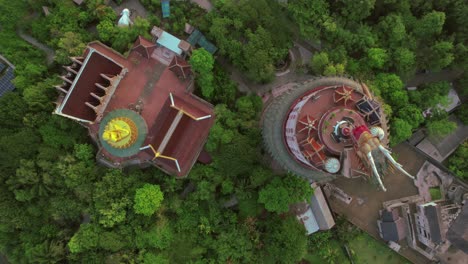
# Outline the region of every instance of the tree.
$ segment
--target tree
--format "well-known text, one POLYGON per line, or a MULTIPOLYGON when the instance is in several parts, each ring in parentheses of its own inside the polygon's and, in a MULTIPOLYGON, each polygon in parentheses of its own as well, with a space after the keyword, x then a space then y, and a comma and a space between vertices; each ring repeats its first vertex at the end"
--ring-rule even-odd
POLYGON ((290 203, 289 198, 289 194, 286 188, 282 186, 282 182, 281 182, 280 178, 275 178, 270 183, 260 190, 258 202, 263 203, 268 211, 273 212, 280 213, 288 212, 290 203))
POLYGON ((46 240, 42 243, 34 246, 29 252, 26 252, 26 254, 30 259, 31 262, 38 263, 59 263, 65 259, 66 251, 63 242, 46 240))
POLYGON ((457 117, 462 121, 464 125, 468 125, 468 104, 463 104, 458 108, 460 109, 457 109, 455 113, 456 113, 457 117))
POLYGON ((381 94, 385 101, 387 103, 396 110, 408 104, 408 96, 406 90, 403 89, 403 83, 399 77, 394 74, 388 74, 382 73, 377 75, 374 81, 374 85, 378 87, 381 92, 381 94))
POLYGON ((3 94, 0 98, 0 124, 2 124, 2 128, 19 128, 23 126, 23 118, 27 111, 27 107, 23 99, 19 93, 13 92, 3 94))
POLYGON ((136 213, 141 214, 147 216, 151 216, 161 205, 163 198, 163 193, 160 189, 159 185, 145 184, 143 187, 136 190, 134 201, 134 209, 136 213))
POLYGON ((417 22, 413 32, 420 41, 429 41, 433 39, 433 37, 441 33, 445 20, 445 13, 436 11, 431 12, 426 14, 417 22))
POLYGON ((259 193, 259 197, 258 201, 264 204, 266 209, 271 212, 281 213, 288 212, 290 204, 300 202, 304 200, 309 198, 313 193, 312 189, 307 182, 303 179, 293 175, 289 174, 283 177, 275 177, 271 182, 261 189, 259 193))
POLYGON ((396 145, 409 138, 412 134, 412 127, 408 122, 404 120, 399 118, 394 118, 396 119, 393 119, 390 125, 391 131, 390 137, 390 141, 392 146, 396 145))
POLYGON ((403 20, 401 16, 393 13, 383 17, 379 22, 377 26, 377 32, 380 36, 382 42, 386 42, 389 47, 395 48, 399 48, 407 35, 406 28, 403 20))
POLYGON ((289 12, 293 18, 299 26, 300 32, 302 36, 308 39, 319 39, 320 37, 322 27, 324 23, 330 19, 329 14, 329 6, 328 1, 322 0, 313 2, 305 0, 299 0, 295 1, 290 1, 287 7, 289 12))
POLYGON ((392 58, 393 64, 395 68, 397 73, 402 79, 406 79, 413 75, 416 69, 416 57, 414 53, 410 50, 406 48, 397 48, 394 52, 392 58))
POLYGON ((232 227, 226 232, 222 232, 217 239, 216 243, 213 244, 213 247, 216 252, 218 257, 218 261, 222 263, 230 262, 237 263, 252 263, 254 256, 254 247, 252 242, 246 229, 241 227, 232 227))
POLYGON ((262 83, 266 83, 272 80, 274 76, 274 56, 275 51, 272 43, 272 39, 269 32, 266 31, 263 27, 259 26, 254 33, 253 31, 247 30, 246 35, 248 42, 244 48, 243 67, 244 67, 249 78, 256 82, 262 83))
POLYGON ((97 29, 99 36, 99 38, 104 42, 111 42, 114 36, 114 35, 118 29, 115 27, 115 23, 111 20, 103 20, 97 25, 97 29))
POLYGON ((319 74, 323 73, 327 65, 329 65, 329 61, 328 54, 325 52, 321 52, 314 55, 311 60, 311 68, 314 73, 319 74))
POLYGON ((440 82, 436 82, 422 85, 417 91, 412 91, 412 99, 420 108, 424 110, 431 107, 439 107, 438 104, 447 105, 449 102, 448 94, 451 87, 450 83, 446 81, 442 81, 440 82))
POLYGON ((127 239, 114 232, 101 232, 103 233, 99 234, 98 246, 103 249, 106 250, 113 252, 117 252, 126 246, 125 242, 127 239))
POLYGON ((55 60, 60 64, 66 64, 70 63, 69 56, 76 56, 82 54, 86 46, 80 34, 75 32, 65 32, 63 36, 59 40, 58 45, 59 49, 57 50, 55 60))
POLYGON ((420 124, 424 122, 424 117, 423 117, 421 109, 412 104, 409 104, 398 110, 397 116, 403 120, 409 123, 413 129, 418 128, 420 124))
POLYGON ((356 1, 352 1, 340 0, 337 5, 339 6, 338 10, 340 14, 341 21, 344 23, 358 23, 362 20, 369 16, 374 8, 375 0, 356 1))
POLYGON ((79 253, 98 247, 99 235, 100 230, 96 225, 90 224, 82 224, 77 232, 73 236, 68 243, 68 247, 72 253, 79 253))
POLYGON ((53 85, 57 83, 56 79, 51 78, 43 81, 30 86, 24 88, 23 97, 28 106, 30 110, 39 112, 37 111, 45 110, 50 111, 53 109, 53 105, 50 99, 51 95, 56 93, 53 90, 53 85))
POLYGON ((270 255, 266 258, 266 262, 285 263, 297 263, 302 259, 306 252, 307 246, 307 239, 303 232, 305 232, 304 228, 297 220, 294 216, 290 216, 285 219, 273 218, 267 223, 267 228, 264 240, 266 252, 270 255))
POLYGON ((209 99, 213 97, 214 89, 214 78, 213 74, 214 60, 213 56, 207 51, 203 48, 201 48, 193 51, 192 55, 189 61, 194 71, 197 75, 197 83, 201 90, 202 94, 205 98, 209 99))
POLYGON ((438 41, 428 49, 422 49, 418 57, 419 63, 423 68, 438 71, 450 65, 454 59, 453 48, 453 43, 450 41, 438 41))
POLYGON ((367 51, 367 61, 370 67, 372 67, 376 69, 382 69, 388 60, 389 57, 386 50, 379 48, 372 48, 367 51))
POLYGON ((468 159, 468 141, 465 141, 464 143, 460 145, 457 149, 448 159, 448 168, 458 177, 463 180, 468 180, 468 174, 466 173, 468 170, 468 163, 466 162, 468 159))
POLYGON ((110 228, 126 220, 127 216, 127 210, 131 204, 130 190, 137 179, 137 177, 126 177, 120 170, 108 170, 100 181, 94 183, 93 194, 93 200, 94 208, 97 212, 96 217, 101 225, 110 228))
POLYGON ((442 119, 440 120, 430 120, 426 125, 428 132, 430 136, 441 137, 442 137, 451 133, 457 128, 457 124, 454 122, 450 121, 446 119, 442 119))
POLYGON ((154 254, 149 252, 145 252, 143 256, 143 264, 169 264, 170 262, 169 260, 162 255, 160 254, 154 254))

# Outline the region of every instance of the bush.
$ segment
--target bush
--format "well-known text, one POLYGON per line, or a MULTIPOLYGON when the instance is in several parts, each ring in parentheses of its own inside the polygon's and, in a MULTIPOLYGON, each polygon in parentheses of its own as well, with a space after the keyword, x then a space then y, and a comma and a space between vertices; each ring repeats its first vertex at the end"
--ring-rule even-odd
POLYGON ((137 189, 135 194, 134 201, 134 209, 136 213, 141 214, 147 216, 151 216, 160 206, 163 199, 163 193, 160 189, 160 186, 158 185, 145 184, 142 188, 137 189))

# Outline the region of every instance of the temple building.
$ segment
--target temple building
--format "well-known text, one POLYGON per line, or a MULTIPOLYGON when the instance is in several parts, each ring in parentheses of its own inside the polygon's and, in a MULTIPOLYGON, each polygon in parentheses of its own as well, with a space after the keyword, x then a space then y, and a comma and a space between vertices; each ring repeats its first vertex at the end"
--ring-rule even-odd
POLYGON ((153 165, 170 174, 180 177, 186 176, 196 161, 205 143, 214 120, 213 106, 193 94, 193 76, 190 66, 183 58, 182 52, 167 56, 169 49, 160 43, 150 41, 139 36, 126 58, 112 49, 97 41, 89 43, 82 56, 71 58, 72 64, 65 67, 67 74, 61 77, 64 82, 55 88, 60 92, 55 113, 76 121, 87 128, 91 137, 99 148, 97 155, 98 162, 108 167, 117 168, 133 165, 144 167, 153 165))
POLYGON ((315 181, 329 181, 340 175, 349 178, 363 177, 372 181, 382 190, 387 191, 382 179, 391 172, 397 170, 411 178, 415 178, 403 170, 402 166, 395 161, 387 148, 388 144, 388 132, 387 121, 382 108, 382 103, 372 95, 366 85, 344 77, 327 77, 310 80, 294 86, 287 92, 273 99, 263 112, 263 136, 266 147, 275 161, 285 169, 305 178, 315 181))
POLYGON ((14 70, 15 68, 7 59, 0 55, 0 97, 7 92, 12 91, 16 88, 15 87, 12 82, 15 76, 14 75, 14 70))

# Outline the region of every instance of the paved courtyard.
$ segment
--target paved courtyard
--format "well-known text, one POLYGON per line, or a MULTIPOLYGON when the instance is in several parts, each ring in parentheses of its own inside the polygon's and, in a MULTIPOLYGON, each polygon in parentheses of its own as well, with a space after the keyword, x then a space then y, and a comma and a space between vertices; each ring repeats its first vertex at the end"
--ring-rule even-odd
MULTIPOLYGON (((417 195, 418 191, 412 179, 396 171, 395 173, 384 178, 384 184, 387 188, 387 192, 380 191, 377 187, 361 178, 355 179, 349 179, 340 177, 332 182, 334 184, 353 198, 353 201, 348 205, 341 201, 335 198, 328 199, 333 211, 344 216, 351 222, 377 239, 381 241, 378 233, 377 222, 379 215, 379 211, 382 207, 383 202, 413 195, 417 195), (363 203, 360 205, 357 199, 362 199, 363 203)), ((405 144, 401 144, 392 149, 397 155, 397 160, 410 174, 415 175, 423 164, 425 159, 417 153, 409 146, 405 144)), ((420 255, 414 251, 403 246, 400 252, 401 254, 415 263, 427 263, 427 259, 420 255)))

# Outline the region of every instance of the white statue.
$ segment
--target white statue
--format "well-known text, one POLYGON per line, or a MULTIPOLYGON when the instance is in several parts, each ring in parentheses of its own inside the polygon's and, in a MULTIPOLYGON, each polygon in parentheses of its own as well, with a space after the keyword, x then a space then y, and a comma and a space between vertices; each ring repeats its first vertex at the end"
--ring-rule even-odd
POLYGON ((133 23, 130 19, 130 13, 129 9, 125 8, 121 13, 121 17, 118 22, 118 26, 123 27, 127 27, 133 23))

